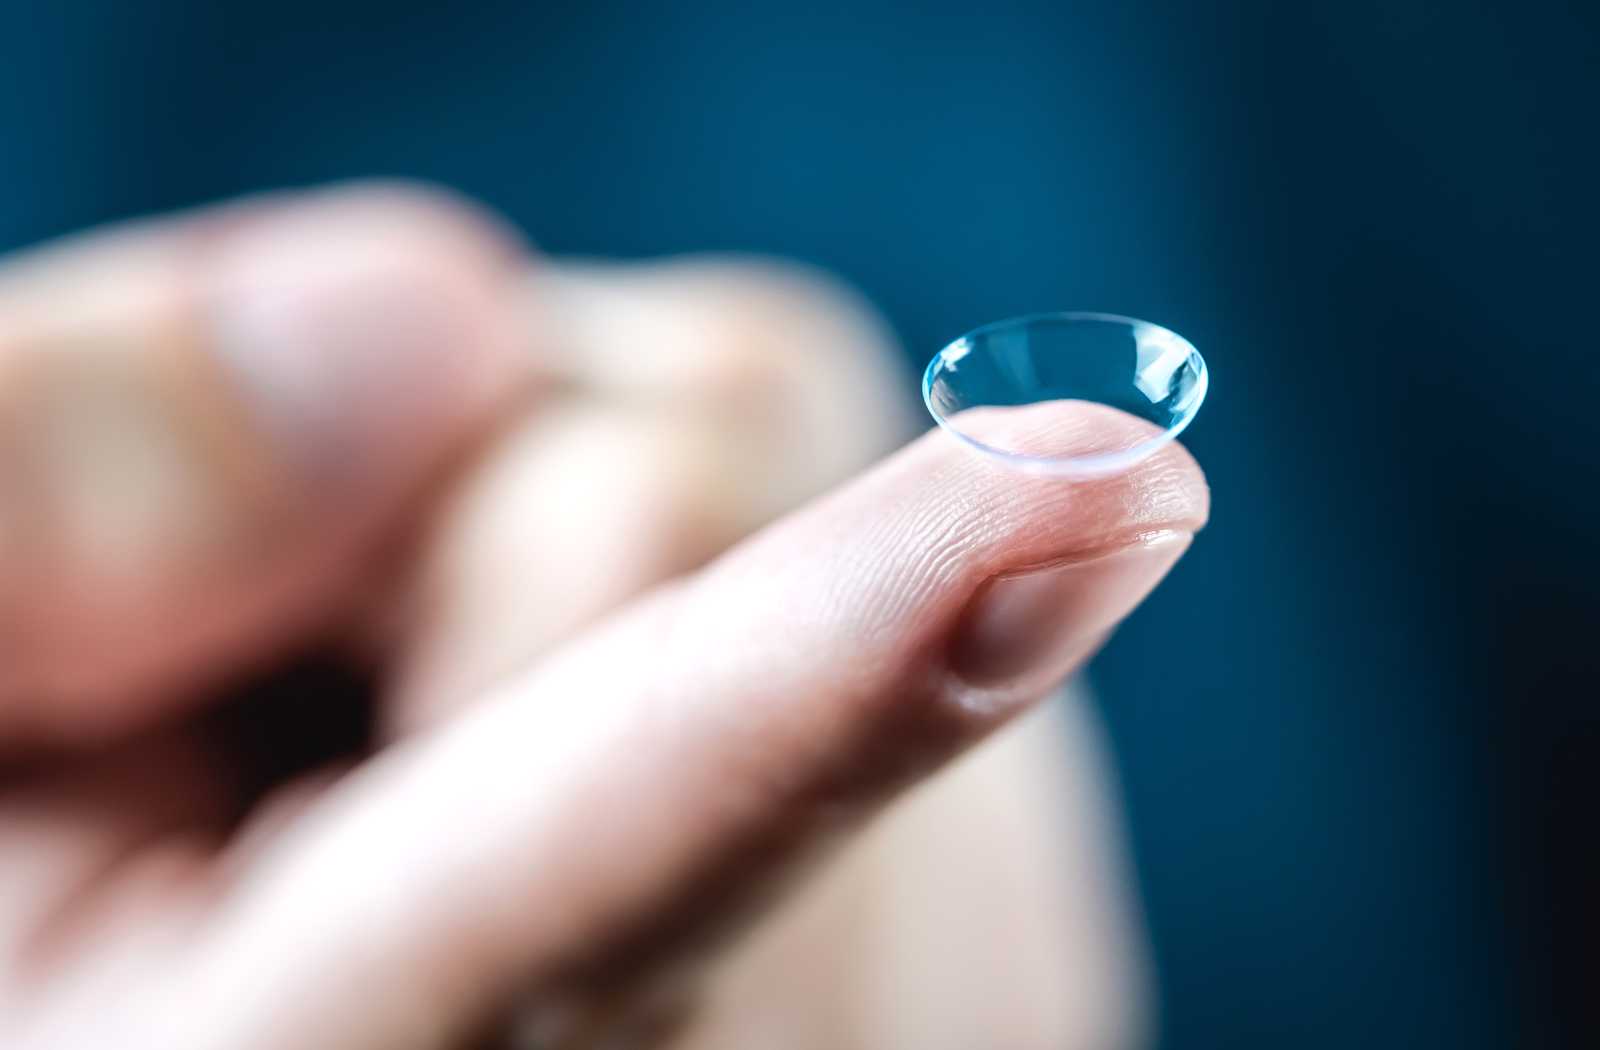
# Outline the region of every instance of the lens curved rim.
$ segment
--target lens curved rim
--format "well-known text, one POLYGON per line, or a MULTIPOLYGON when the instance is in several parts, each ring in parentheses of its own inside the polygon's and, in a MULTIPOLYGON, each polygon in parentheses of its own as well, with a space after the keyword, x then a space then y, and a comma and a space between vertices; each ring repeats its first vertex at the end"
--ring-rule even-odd
POLYGON ((984 324, 956 338, 934 355, 923 373, 922 390, 924 405, 939 426, 972 449, 1022 472, 1069 477, 1097 477, 1117 473, 1136 465, 1182 433, 1196 417, 1209 388, 1208 367, 1203 357, 1188 339, 1163 326, 1124 315, 1087 311, 1038 312, 984 324), (1030 326, 1042 322, 1077 323, 1087 320, 1155 330, 1176 341, 1195 363, 1196 383, 1185 399, 1181 418, 1158 434, 1127 449, 1081 456, 1034 456, 1003 449, 974 438, 955 425, 933 403, 933 386, 949 358, 970 352, 973 339, 1001 329, 1030 326))

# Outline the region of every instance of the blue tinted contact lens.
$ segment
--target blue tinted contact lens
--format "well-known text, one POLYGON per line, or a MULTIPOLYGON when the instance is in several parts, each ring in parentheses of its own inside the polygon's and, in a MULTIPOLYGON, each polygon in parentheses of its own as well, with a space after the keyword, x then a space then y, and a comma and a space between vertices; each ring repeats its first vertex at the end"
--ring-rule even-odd
POLYGON ((988 324, 952 342, 932 359, 923 378, 925 404, 939 425, 974 449, 1018 470, 1071 477, 1094 477, 1120 472, 1138 463, 1184 430, 1197 413, 1209 386, 1205 362, 1189 341, 1168 329, 1139 320, 1110 314, 1072 312, 1034 315, 988 324), (1088 402, 1062 412, 1088 421, 1074 436, 1053 442, 1040 440, 1035 428, 1007 425, 1007 419, 1044 402, 1088 402), (1093 407, 1108 406, 1144 422, 1139 423, 1093 407))

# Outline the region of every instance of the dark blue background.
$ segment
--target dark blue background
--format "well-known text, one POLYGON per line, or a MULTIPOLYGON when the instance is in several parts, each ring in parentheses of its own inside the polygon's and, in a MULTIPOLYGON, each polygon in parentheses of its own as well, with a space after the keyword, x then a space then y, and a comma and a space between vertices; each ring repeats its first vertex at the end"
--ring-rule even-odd
POLYGON ((1118 755, 1162 988, 1166 1047, 1577 1046, 1597 1037, 1594 986, 1579 967, 1600 943, 1595 799, 1600 737, 1597 691, 1597 345, 1597 13, 1577 3, 1108 4, 634 4, 63 2, 0 0, 0 249, 108 219, 266 187, 366 173, 439 179, 500 208, 550 251, 630 255, 725 247, 796 255, 836 270, 880 303, 918 359, 975 324, 1030 310, 1082 307, 1145 316, 1189 335, 1213 365, 1213 398, 1187 437, 1216 490, 1214 522, 1173 577, 1095 665, 1118 755))

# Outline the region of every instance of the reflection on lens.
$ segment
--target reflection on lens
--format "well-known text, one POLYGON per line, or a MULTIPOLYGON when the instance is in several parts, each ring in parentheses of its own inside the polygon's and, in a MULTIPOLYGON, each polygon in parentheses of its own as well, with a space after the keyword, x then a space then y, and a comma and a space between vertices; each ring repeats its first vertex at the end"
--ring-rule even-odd
POLYGON ((1175 437, 1194 419, 1209 385, 1204 359, 1187 340, 1168 329, 1136 319, 1107 314, 1074 312, 1035 315, 989 324, 958 339, 935 355, 924 376, 923 397, 935 420, 969 446, 1019 470, 1072 477, 1104 476, 1126 470, 1175 437), (1047 402, 1080 402, 1079 421, 1107 423, 1113 414, 1093 406, 1107 406, 1144 423, 1121 419, 1110 425, 1083 425, 1063 429, 1053 440, 1035 427, 1011 425, 1028 407, 1047 402))

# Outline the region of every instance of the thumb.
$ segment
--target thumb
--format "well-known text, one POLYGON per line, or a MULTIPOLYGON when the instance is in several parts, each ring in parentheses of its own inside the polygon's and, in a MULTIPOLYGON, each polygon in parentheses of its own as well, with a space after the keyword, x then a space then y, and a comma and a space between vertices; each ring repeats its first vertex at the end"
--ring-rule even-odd
POLYGON ((491 419, 519 377, 510 308, 519 269, 511 240, 471 209, 441 195, 416 189, 370 186, 231 206, 199 215, 97 234, 31 253, 0 268, 0 749, 39 739, 70 740, 120 731, 242 663, 261 658, 333 614, 372 559, 366 557, 447 457, 491 419))

